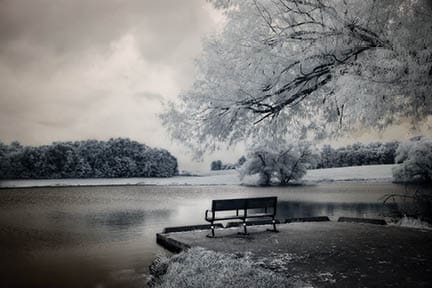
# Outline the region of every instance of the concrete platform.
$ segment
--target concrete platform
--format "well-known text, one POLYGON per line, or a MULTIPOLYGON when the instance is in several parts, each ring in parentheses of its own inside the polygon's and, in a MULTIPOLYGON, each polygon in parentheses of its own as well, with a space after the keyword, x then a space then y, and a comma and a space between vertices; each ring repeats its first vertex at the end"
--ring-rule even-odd
POLYGON ((239 228, 216 229, 216 238, 207 238, 208 230, 158 234, 158 242, 168 248, 164 243, 176 247, 177 251, 191 247, 198 246, 225 253, 233 253, 243 257, 249 257, 259 265, 283 274, 290 278, 299 279, 316 287, 432 287, 432 231, 361 223, 337 222, 305 222, 278 225, 279 233, 266 231, 269 225, 248 227, 250 234, 246 236, 238 235, 239 228))

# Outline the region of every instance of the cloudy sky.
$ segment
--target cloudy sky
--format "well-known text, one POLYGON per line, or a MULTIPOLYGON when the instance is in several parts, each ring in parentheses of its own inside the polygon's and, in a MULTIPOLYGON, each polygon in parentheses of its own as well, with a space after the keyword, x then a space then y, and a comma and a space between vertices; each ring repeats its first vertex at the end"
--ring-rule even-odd
POLYGON ((150 145, 167 148, 179 157, 181 166, 188 168, 201 167, 209 164, 193 164, 180 147, 170 141, 156 114, 162 110, 162 102, 175 98, 180 91, 188 88, 194 76, 194 59, 200 55, 202 37, 223 27, 223 17, 204 0, 127 0, 0 0, 0 140, 7 143, 16 140, 28 145, 46 144, 54 141, 77 140, 93 138, 128 137, 150 145))
MULTIPOLYGON (((183 148, 171 142, 161 125, 157 115, 163 108, 163 101, 175 99, 179 92, 188 88, 194 77, 194 59, 201 53, 201 38, 223 27, 223 17, 204 0, 54 0, 0 0, 0 141, 8 143, 15 140, 27 145, 47 144, 55 141, 94 139, 104 140, 113 137, 127 137, 154 146, 166 148, 179 158, 181 169, 208 169, 210 160, 217 159, 233 162, 243 151, 222 152, 209 157, 202 163, 193 162, 183 148)), ((346 138, 346 142, 371 140, 371 136, 367 133, 356 139, 346 138)), ((393 130, 388 138, 399 138, 400 130, 393 130)))

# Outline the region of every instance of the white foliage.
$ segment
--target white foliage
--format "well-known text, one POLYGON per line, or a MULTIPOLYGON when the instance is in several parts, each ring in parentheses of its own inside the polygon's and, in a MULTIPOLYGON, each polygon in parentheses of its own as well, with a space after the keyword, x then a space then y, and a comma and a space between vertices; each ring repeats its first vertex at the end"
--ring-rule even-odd
POLYGON ((432 107, 432 36, 432 14, 431 7, 427 0, 313 0, 309 1, 287 0, 276 1, 230 0, 212 0, 215 7, 223 10, 227 18, 227 23, 223 32, 208 38, 204 44, 204 52, 197 62, 199 73, 192 87, 180 96, 180 103, 171 104, 162 116, 163 121, 173 137, 185 143, 199 153, 216 149, 221 142, 230 144, 249 139, 271 139, 283 142, 288 137, 296 139, 309 136, 320 137, 333 136, 366 126, 380 129, 401 119, 410 119, 415 123, 429 115, 432 107))
POLYGON ((251 175, 258 174, 259 178, 257 184, 264 186, 270 185, 272 179, 277 169, 277 154, 265 148, 260 148, 248 154, 246 162, 242 166, 240 170, 240 178, 243 179, 247 175, 251 175))
POLYGON ((242 180, 247 175, 259 174, 258 185, 266 186, 274 182, 284 185, 293 180, 300 180, 306 173, 308 168, 316 166, 319 158, 318 154, 313 152, 309 144, 305 143, 298 144, 290 144, 281 149, 276 150, 272 150, 267 147, 256 148, 248 155, 247 160, 240 169, 240 176, 242 180))
POLYGON ((428 182, 432 181, 432 138, 424 137, 417 141, 408 142, 400 145, 396 151, 396 162, 401 164, 393 169, 393 177, 396 182, 414 182, 418 181, 423 182, 428 182))
POLYGON ((317 165, 319 159, 319 155, 314 152, 311 148, 309 144, 303 143, 302 144, 292 145, 294 144, 289 145, 285 150, 280 152, 278 156, 277 167, 279 171, 278 174, 279 180, 281 184, 285 184, 292 180, 298 180, 302 178, 307 173, 307 169, 314 167, 317 165))

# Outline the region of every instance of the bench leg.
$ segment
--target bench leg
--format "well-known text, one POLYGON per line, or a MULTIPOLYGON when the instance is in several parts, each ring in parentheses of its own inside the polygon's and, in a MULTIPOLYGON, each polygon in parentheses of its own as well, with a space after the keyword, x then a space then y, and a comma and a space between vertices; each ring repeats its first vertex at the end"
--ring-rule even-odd
POLYGON ((273 219, 272 220, 273 229, 267 229, 267 231, 275 232, 279 232, 279 230, 277 230, 276 225, 276 221, 277 220, 273 219))
POLYGON ((247 225, 245 220, 242 224, 244 232, 238 232, 239 235, 249 235, 247 231, 247 225))
POLYGON ((206 236, 210 238, 214 238, 215 236, 215 230, 214 232, 215 228, 214 224, 215 223, 211 222, 211 236, 210 234, 206 235, 206 236))

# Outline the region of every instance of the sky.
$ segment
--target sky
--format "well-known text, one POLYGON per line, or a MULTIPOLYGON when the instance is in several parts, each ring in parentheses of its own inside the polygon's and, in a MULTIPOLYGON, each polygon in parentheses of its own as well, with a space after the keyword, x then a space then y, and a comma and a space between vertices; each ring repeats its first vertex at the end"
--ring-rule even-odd
MULTIPOLYGON (((180 169, 197 170, 208 169, 210 160, 221 159, 226 162, 234 162, 244 151, 240 148, 233 148, 231 152, 222 151, 206 157, 204 162, 195 162, 181 145, 170 140, 158 117, 167 101, 174 100, 180 92, 189 88, 195 76, 194 61, 201 53, 201 41, 205 36, 218 31, 223 27, 224 19, 220 12, 215 10, 204 0, 127 0, 0 0, 0 141, 7 143, 16 140, 26 145, 48 144, 54 141, 63 141, 93 139, 106 140, 112 137, 126 137, 156 147, 166 148, 179 159, 180 169)), ((396 129, 386 138, 391 138, 401 132, 396 129)), ((359 139, 366 141, 372 137, 359 134, 359 139)), ((356 139, 346 138, 347 143, 356 139)))
POLYGON ((204 0, 131 0, 127 1, 111 0, 0 0, 0 141, 7 143, 16 140, 27 145, 49 144, 54 141, 93 139, 105 140, 114 137, 127 137, 152 146, 166 148, 179 158, 180 166, 186 169, 201 168, 209 163, 195 163, 178 143, 172 143, 163 128, 157 114, 163 111, 163 103, 175 99, 178 94, 189 87, 195 75, 194 59, 200 56, 202 38, 221 29, 224 17, 204 0))

